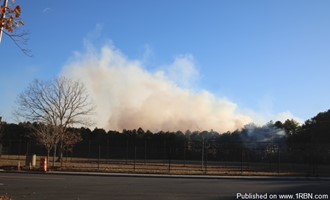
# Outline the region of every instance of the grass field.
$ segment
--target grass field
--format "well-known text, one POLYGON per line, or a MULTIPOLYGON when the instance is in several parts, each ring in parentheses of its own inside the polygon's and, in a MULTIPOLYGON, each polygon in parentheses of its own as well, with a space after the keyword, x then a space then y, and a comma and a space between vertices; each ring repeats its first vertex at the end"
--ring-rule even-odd
MULTIPOLYGON (((171 160, 124 160, 75 158, 65 158, 61 166, 61 162, 53 162, 51 158, 48 164, 49 170, 66 171, 102 172, 117 173, 130 173, 153 174, 193 175, 224 175, 229 176, 233 175, 254 176, 256 175, 261 176, 330 176, 330 166, 326 165, 319 165, 317 166, 305 164, 277 163, 259 163, 237 162, 209 162, 193 161, 171 160)), ((11 170, 17 170, 19 166, 21 170, 40 170, 40 161, 41 157, 37 155, 36 166, 31 169, 29 163, 26 163, 26 156, 10 155, 2 155, 0 158, 0 168, 11 170)))

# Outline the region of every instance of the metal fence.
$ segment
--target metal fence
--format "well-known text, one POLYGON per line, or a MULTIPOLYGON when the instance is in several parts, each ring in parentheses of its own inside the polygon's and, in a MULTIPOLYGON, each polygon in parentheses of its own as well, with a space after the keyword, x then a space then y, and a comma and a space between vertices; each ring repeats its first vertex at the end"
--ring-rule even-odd
MULTIPOLYGON (((292 175, 315 176, 330 176, 330 144, 319 144, 315 145, 307 144, 298 144, 289 146, 285 144, 265 143, 218 143, 214 145, 210 142, 202 142, 193 145, 188 143, 178 144, 169 141, 155 142, 149 141, 119 140, 117 141, 104 141, 97 144, 88 141, 78 144, 70 151, 64 152, 64 157, 61 163, 57 158, 50 157, 49 165, 59 170, 71 170, 140 173, 186 174, 232 175, 292 175)), ((46 156, 46 150, 42 147, 30 141, 17 140, 13 141, 3 141, 0 147, 0 166, 5 167, 20 162, 25 163, 25 157, 35 153, 39 159, 46 156)))

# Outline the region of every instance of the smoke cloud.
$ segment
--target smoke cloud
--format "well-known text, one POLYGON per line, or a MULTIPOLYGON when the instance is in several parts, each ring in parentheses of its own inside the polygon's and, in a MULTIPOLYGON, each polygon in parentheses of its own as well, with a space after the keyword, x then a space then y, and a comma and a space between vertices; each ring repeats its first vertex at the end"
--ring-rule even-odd
POLYGON ((243 142, 248 143, 253 143, 272 142, 277 142, 281 140, 281 139, 285 137, 285 131, 282 129, 278 128, 271 123, 269 123, 261 127, 259 127, 254 124, 248 124, 244 126, 244 129, 243 134, 240 135, 243 142))
POLYGON ((158 70, 154 71, 147 70, 143 65, 142 61, 136 60, 131 60, 113 46, 107 45, 99 51, 90 48, 85 53, 76 53, 74 57, 69 61, 63 69, 62 74, 69 77, 82 81, 85 85, 96 106, 96 111, 95 120, 97 126, 109 130, 137 129, 141 127, 145 130, 157 131, 198 130, 213 130, 221 133, 227 131, 232 131, 241 128, 252 121, 251 117, 238 112, 238 108, 236 104, 225 98, 219 98, 207 91, 203 90, 196 90, 189 88, 190 83, 194 82, 198 77, 198 72, 195 65, 194 58, 190 55, 183 55, 174 59, 173 63, 165 65, 158 70))

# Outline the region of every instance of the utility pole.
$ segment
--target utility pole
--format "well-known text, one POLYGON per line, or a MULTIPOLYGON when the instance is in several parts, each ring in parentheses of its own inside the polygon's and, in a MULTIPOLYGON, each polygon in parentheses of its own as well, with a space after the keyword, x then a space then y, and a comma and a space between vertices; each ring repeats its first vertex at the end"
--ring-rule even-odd
MULTIPOLYGON (((8 0, 4 0, 3 6, 4 8, 3 12, 4 11, 1 15, 0 20, 1 21, 5 18, 6 10, 8 6, 8 0)), ((1 44, 3 32, 4 27, 2 26, 5 24, 1 23, 0 32, 0 44, 1 44)))

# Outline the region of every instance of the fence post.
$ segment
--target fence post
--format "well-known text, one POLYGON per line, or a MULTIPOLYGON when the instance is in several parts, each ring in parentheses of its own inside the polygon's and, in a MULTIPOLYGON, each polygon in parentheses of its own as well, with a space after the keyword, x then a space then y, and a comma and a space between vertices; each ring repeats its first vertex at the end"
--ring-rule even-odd
POLYGON ((278 144, 278 160, 277 171, 279 175, 280 172, 280 147, 278 144))
POLYGON ((183 154, 185 155, 183 155, 184 161, 184 167, 186 167, 186 142, 184 145, 184 150, 183 154))
POLYGON ((107 157, 105 158, 110 159, 110 134, 108 134, 107 143, 107 148, 106 149, 107 153, 107 157))
POLYGON ((127 146, 129 146, 128 142, 129 143, 127 138, 126 143, 126 164, 128 164, 128 155, 129 147, 127 146))
POLYGON ((98 154, 98 169, 100 169, 100 165, 101 151, 101 146, 99 143, 98 154))
POLYGON ((18 159, 20 160, 21 151, 21 147, 22 141, 20 137, 19 141, 18 152, 18 159))
POLYGON ((208 166, 207 159, 208 161, 208 148, 206 148, 205 161, 205 169, 204 173, 207 174, 208 166))
POLYGON ((134 148, 134 172, 136 169, 136 143, 135 141, 134 148))
POLYGON ((166 141, 164 138, 163 147, 163 153, 164 161, 163 161, 165 166, 166 162, 166 155, 168 155, 167 151, 165 150, 167 150, 166 145, 167 147, 166 141))
POLYGON ((243 173, 243 147, 241 147, 241 176, 243 173))
POLYGON ((145 140, 145 144, 144 155, 144 163, 146 166, 147 156, 147 140, 145 140))
POLYGON ((169 148, 168 160, 169 158, 168 163, 168 170, 170 175, 171 171, 171 145, 169 148))
POLYGON ((202 139, 202 154, 201 167, 202 171, 204 171, 204 136, 202 139))

